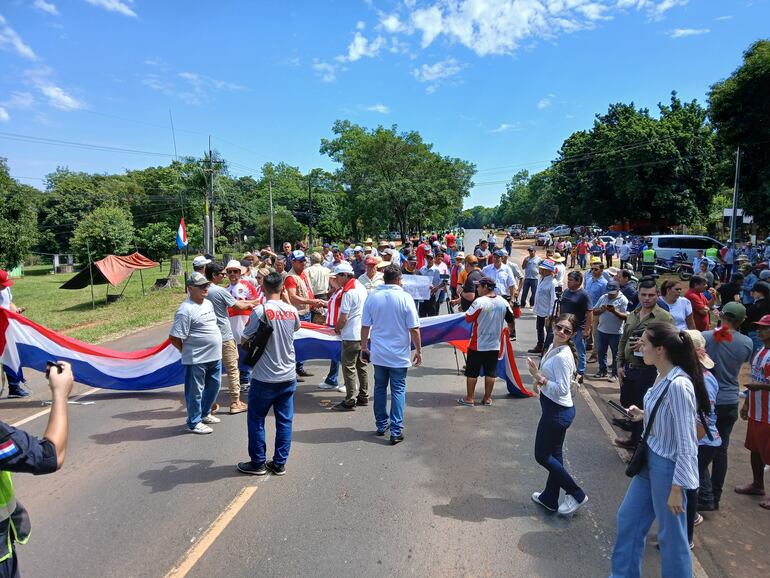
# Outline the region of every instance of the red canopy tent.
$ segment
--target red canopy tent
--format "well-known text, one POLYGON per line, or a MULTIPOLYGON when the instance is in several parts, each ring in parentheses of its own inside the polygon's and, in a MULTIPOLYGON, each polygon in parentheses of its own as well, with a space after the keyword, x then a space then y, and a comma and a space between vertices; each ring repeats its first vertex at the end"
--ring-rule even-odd
POLYGON ((122 256, 110 255, 92 263, 62 285, 61 289, 82 289, 91 284, 95 285, 108 284, 116 286, 131 276, 135 270, 150 269, 160 265, 156 262, 151 260, 136 252, 130 255, 122 256))

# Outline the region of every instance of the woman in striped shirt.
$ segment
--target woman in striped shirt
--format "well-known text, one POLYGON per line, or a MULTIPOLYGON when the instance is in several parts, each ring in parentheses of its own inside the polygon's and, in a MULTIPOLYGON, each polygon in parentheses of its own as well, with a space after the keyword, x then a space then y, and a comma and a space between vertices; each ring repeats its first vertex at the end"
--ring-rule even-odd
MULTIPOLYGON (((653 522, 657 519, 661 558, 661 574, 663 578, 688 577, 692 575, 691 556, 687 531, 685 491, 699 488, 698 445, 695 418, 697 410, 710 413, 710 404, 697 354, 689 335, 670 324, 651 321, 640 340, 645 364, 655 366, 658 372, 657 380, 644 396, 644 406, 651 412, 659 400, 661 401, 647 439, 648 448, 646 462, 640 473, 633 478, 617 515, 617 535, 612 557, 612 578, 640 576, 646 536, 653 522)), ((634 421, 644 420, 645 430, 649 419, 649 413, 633 405, 627 409, 634 421)))

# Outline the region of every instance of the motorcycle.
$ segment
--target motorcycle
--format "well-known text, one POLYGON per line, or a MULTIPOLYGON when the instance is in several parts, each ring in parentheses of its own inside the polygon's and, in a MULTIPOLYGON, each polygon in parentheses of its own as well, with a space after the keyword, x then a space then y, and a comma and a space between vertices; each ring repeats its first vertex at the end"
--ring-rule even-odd
POLYGON ((687 254, 678 250, 671 259, 657 259, 655 267, 656 276, 666 273, 677 274, 682 281, 687 281, 692 277, 694 273, 692 264, 688 260, 687 254))

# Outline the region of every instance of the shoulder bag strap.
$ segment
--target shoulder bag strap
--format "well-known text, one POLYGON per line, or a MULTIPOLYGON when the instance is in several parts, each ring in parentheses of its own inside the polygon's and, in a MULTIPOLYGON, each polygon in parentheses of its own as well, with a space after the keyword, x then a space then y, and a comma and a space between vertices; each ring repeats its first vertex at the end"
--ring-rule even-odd
POLYGON ((656 402, 651 413, 650 418, 648 422, 642 437, 642 440, 646 442, 648 438, 653 425, 654 419, 661 404, 663 400, 667 394, 670 386, 670 380, 665 388, 663 392, 656 402))

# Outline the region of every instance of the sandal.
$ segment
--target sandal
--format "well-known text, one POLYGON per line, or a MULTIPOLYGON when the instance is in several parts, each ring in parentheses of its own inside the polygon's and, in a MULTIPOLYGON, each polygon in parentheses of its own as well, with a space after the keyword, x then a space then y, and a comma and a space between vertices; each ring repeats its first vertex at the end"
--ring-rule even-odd
POLYGON ((485 406, 490 406, 492 405, 492 401, 490 400, 482 400, 481 404, 485 406))
POLYGON ((462 406, 470 407, 474 407, 475 404, 472 402, 468 402, 464 399, 463 398, 459 398, 458 400, 457 398, 457 403, 462 406))
POLYGON ((749 483, 742 486, 737 486, 734 488, 734 492, 742 495, 765 496, 765 489, 757 488, 753 483, 749 483))
POLYGON ((770 500, 766 500, 758 502, 758 505, 762 508, 768 510, 770 510, 770 500))

